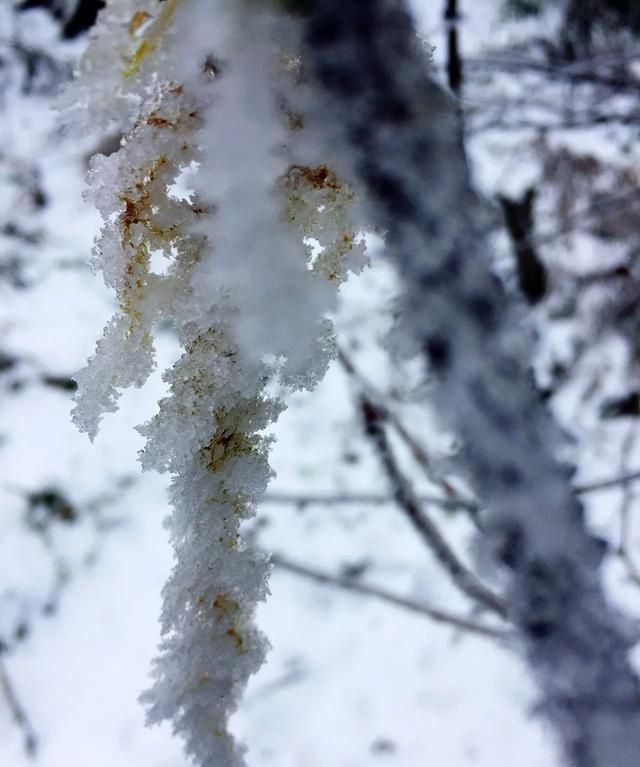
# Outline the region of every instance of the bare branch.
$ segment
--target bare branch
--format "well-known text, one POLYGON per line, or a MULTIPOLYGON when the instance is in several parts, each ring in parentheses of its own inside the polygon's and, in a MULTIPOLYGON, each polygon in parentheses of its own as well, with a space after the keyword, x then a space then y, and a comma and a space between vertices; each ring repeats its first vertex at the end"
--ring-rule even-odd
POLYGON ((463 563, 447 542, 436 525, 424 511, 408 480, 398 466, 377 411, 364 397, 361 401, 361 409, 366 433, 374 447, 390 483, 394 499, 429 548, 461 591, 476 602, 502 617, 506 617, 507 611, 504 601, 484 585, 463 563))
POLYGON ((450 625, 468 632, 493 639, 506 640, 509 635, 507 631, 490 627, 430 606, 418 601, 397 595, 381 587, 364 584, 349 578, 334 575, 324 571, 294 562, 278 554, 272 554, 272 562, 276 567, 308 579, 320 584, 329 585, 353 593, 372 597, 391 605, 405 609, 431 619, 435 622, 450 625))
POLYGON ((32 759, 36 758, 38 749, 39 739, 25 709, 18 696, 4 660, 0 656, 0 688, 9 709, 12 718, 17 727, 23 732, 24 749, 27 756, 32 759))
MULTIPOLYGON (((411 434, 406 428, 395 412, 385 405, 382 397, 356 367, 344 349, 338 348, 338 358, 345 372, 358 387, 361 397, 367 401, 370 407, 376 408, 379 419, 388 422, 406 445, 417 464, 422 467, 428 479, 435 485, 441 488, 449 498, 458 500, 459 495, 451 484, 437 473, 425 448, 411 434)), ((460 498, 461 503, 468 505, 468 501, 460 498)))
MULTIPOLYGON (((526 238, 527 243, 534 247, 540 247, 545 246, 574 231, 577 224, 592 223, 604 223, 620 215, 620 209, 623 204, 637 202, 640 198, 640 190, 635 190, 617 194, 612 194, 573 213, 566 219, 566 224, 553 230, 546 231, 526 238)), ((610 269, 578 279, 582 283, 595 281, 599 279, 607 279, 618 275, 615 271, 610 269)))
MULTIPOLYGON (((617 62, 618 73, 613 74, 595 69, 593 61, 584 62, 561 65, 525 57, 517 58, 497 55, 472 58, 468 61, 470 70, 478 73, 482 71, 494 72, 509 72, 520 75, 525 72, 535 72, 550 78, 567 81, 575 85, 584 83, 603 86, 616 93, 624 91, 635 92, 639 84, 638 78, 634 76, 629 69, 624 73, 620 73, 620 61, 617 62)), ((629 59, 629 64, 637 58, 637 54, 629 59)))
MULTIPOLYGON (((636 563, 630 549, 631 525, 630 513, 634 497, 630 480, 622 483, 623 491, 620 512, 620 541, 617 553, 625 566, 629 577, 636 586, 640 586, 640 569, 636 563)), ((627 468, 627 461, 635 445, 637 437, 637 428, 634 423, 630 428, 623 444, 620 465, 620 469, 624 472, 627 468)))
MULTIPOLYGON (((380 494, 359 494, 355 493, 343 494, 306 494, 270 492, 266 494, 260 503, 292 505, 302 508, 311 505, 325 505, 329 506, 352 505, 360 505, 379 506, 396 502, 392 496, 380 494)), ((444 498, 433 495, 420 494, 415 496, 421 504, 432 504, 451 511, 460 509, 475 513, 479 508, 476 502, 444 498)))
POLYGON ((630 473, 624 473, 618 476, 612 478, 575 487, 575 493, 581 495, 587 494, 600 491, 612 489, 640 481, 640 471, 634 471, 630 473))
MULTIPOLYGON (((352 505, 365 505, 378 506, 396 502, 392 496, 381 494, 353 493, 340 493, 336 494, 328 493, 308 494, 292 492, 268 492, 261 501, 261 504, 275 504, 294 505, 302 508, 311 505, 325 505, 329 506, 352 505)), ((597 492, 613 490, 621 486, 633 484, 640 481, 640 471, 634 471, 594 482, 575 486, 573 491, 578 495, 585 495, 597 492)), ((466 500, 459 498, 444 498, 427 494, 416 494, 416 499, 422 504, 431 504, 450 511, 461 509, 474 514, 478 513, 480 509, 479 504, 472 500, 466 500)))

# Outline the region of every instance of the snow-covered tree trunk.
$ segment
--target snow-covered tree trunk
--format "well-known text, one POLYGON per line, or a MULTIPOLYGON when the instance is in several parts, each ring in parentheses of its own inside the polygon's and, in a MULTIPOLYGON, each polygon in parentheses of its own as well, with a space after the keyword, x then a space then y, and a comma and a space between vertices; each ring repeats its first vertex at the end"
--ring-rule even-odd
POLYGON ((585 529, 583 509, 571 490, 571 471, 558 460, 559 435, 531 380, 520 318, 491 271, 482 205, 473 190, 463 148, 456 111, 450 98, 432 81, 405 5, 401 0, 310 0, 291 4, 304 29, 304 58, 318 89, 316 118, 342 149, 343 160, 367 193, 371 219, 386 232, 387 249, 404 282, 404 323, 439 380, 432 392, 439 410, 463 440, 465 470, 488 510, 484 543, 509 573, 508 608, 541 692, 543 709, 558 733, 568 761, 574 767, 634 767, 640 752, 640 687, 629 658, 631 639, 626 625, 606 601, 600 581, 601 548, 585 529))

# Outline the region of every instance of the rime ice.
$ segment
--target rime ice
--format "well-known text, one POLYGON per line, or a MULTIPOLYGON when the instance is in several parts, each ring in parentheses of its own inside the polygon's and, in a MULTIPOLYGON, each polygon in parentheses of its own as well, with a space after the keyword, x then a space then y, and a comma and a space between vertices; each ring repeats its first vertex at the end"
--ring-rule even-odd
POLYGON ((153 333, 158 320, 169 320, 176 329, 184 354, 164 376, 171 389, 154 418, 139 430, 148 440, 141 457, 144 468, 171 472, 173 514, 167 522, 175 551, 175 567, 163 592, 162 641, 152 688, 143 695, 151 723, 170 718, 197 765, 242 765, 243 750, 228 733, 227 722, 249 677, 262 664, 268 643, 252 622, 255 605, 267 595, 268 562, 240 538, 240 522, 252 515, 271 475, 264 429, 279 416, 284 404, 267 396, 265 385, 275 377, 291 388, 311 387, 323 374, 334 346, 327 315, 348 269, 360 269, 365 261, 353 191, 339 177, 328 154, 313 166, 303 109, 295 101, 302 88, 286 23, 233 2, 202 0, 112 0, 100 18, 78 82, 67 100, 78 103, 82 116, 114 123, 124 133, 118 153, 92 158, 88 194, 105 221, 94 248, 93 263, 116 294, 118 307, 80 380, 73 420, 93 438, 103 414, 115 410, 121 389, 143 384, 155 366, 153 333), (151 270, 151 254, 161 252, 169 266, 161 275, 151 270), (186 169, 190 169, 188 195, 172 193, 186 169))

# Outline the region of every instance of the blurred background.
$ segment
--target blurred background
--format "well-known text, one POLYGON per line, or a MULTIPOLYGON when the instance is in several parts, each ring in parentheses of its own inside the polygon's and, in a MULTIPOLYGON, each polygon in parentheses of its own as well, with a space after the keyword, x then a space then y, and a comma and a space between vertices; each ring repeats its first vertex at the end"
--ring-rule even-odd
MULTIPOLYGON (((275 555, 270 598, 257 617, 274 646, 265 667, 255 676, 233 721, 255 767, 345 767, 443 765, 450 767, 549 767, 560 762, 550 733, 534 711, 535 691, 502 626, 482 600, 464 594, 451 576, 451 556, 496 592, 501 578, 473 555, 474 532, 483 514, 455 469, 456 436, 443 432, 429 405, 429 382, 416 365, 392 352, 402 344, 401 331, 394 332, 396 283, 371 238, 371 266, 344 287, 335 322, 341 354, 316 392, 292 396, 277 425, 272 461, 277 477, 246 534, 275 555), (447 556, 434 554, 434 537, 411 523, 410 509, 394 500, 399 485, 408 487, 412 498, 446 542, 447 556), (373 433, 381 434, 392 462, 385 465, 373 433)), ((145 688, 159 635, 160 591, 172 565, 164 522, 168 477, 141 473, 136 456, 144 441, 133 427, 149 419, 165 390, 160 373, 175 360, 179 348, 169 327, 158 332, 159 369, 145 389, 125 392, 119 412, 107 418, 93 446, 69 422, 74 373, 83 366, 113 309, 113 298, 87 265, 100 218, 82 199, 88 157, 116 150, 120 137, 96 131, 80 138, 63 132, 54 104, 86 45, 100 0, 0 0, 0 764, 4 767, 131 767, 178 767, 186 762, 169 728, 146 729, 137 696, 145 688)), ((640 12, 632 0, 413 0, 419 34, 433 51, 433 72, 460 102, 468 156, 492 226, 496 271, 521 301, 531 335, 531 359, 540 389, 567 435, 567 455, 578 467, 574 483, 586 502, 592 527, 609 545, 605 575, 612 599, 632 616, 640 618, 640 440, 637 427, 640 409, 640 12)))

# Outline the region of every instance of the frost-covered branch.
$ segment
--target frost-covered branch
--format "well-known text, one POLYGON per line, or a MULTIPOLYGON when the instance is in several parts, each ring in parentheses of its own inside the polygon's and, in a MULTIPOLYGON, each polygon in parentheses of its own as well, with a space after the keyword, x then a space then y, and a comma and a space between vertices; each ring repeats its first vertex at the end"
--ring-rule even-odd
POLYGON ((242 536, 242 523, 253 515, 272 473, 267 459, 272 439, 264 434, 285 406, 268 388, 277 381, 279 390, 311 388, 323 374, 333 352, 332 327, 326 315, 335 305, 337 285, 365 263, 359 223, 352 212, 356 195, 334 170, 329 151, 319 157, 306 133, 304 104, 295 103, 301 64, 275 29, 272 16, 233 0, 111 0, 99 18, 93 43, 82 65, 82 75, 66 103, 77 112, 76 124, 88 119, 114 124, 124 136, 118 152, 92 158, 88 195, 104 217, 94 252, 94 263, 117 298, 117 310, 87 367, 79 374, 74 421, 93 438, 103 415, 116 409, 122 389, 143 385, 155 366, 154 334, 159 321, 173 325, 183 353, 164 377, 170 389, 151 421, 138 429, 148 440, 141 454, 143 468, 170 472, 173 513, 167 522, 175 554, 175 567, 163 591, 162 642, 153 670, 153 687, 143 694, 150 724, 168 719, 185 741, 188 755, 201 767, 241 767, 245 748, 234 739, 227 725, 248 679, 263 663, 268 643, 253 622, 255 607, 267 595, 268 560, 242 536), (153 256, 164 258, 166 269, 154 269, 153 256))
POLYGON ((555 457, 561 440, 527 372, 528 355, 520 319, 490 269, 483 208, 472 187, 456 113, 448 96, 428 76, 428 64, 417 43, 410 16, 401 0, 308 0, 302 14, 307 60, 318 91, 317 119, 343 150, 343 159, 367 193, 372 221, 386 231, 387 248, 404 283, 404 322, 415 343, 440 379, 433 392, 438 410, 464 441, 464 466, 477 493, 489 510, 484 542, 496 561, 509 568, 508 614, 519 631, 526 656, 540 687, 543 709, 559 735, 568 762, 575 767, 634 767, 640 748, 640 685, 629 658, 631 639, 626 625, 604 597, 599 572, 602 548, 585 530, 584 512, 571 487, 571 471, 555 457))
MULTIPOLYGON (((152 420, 139 429, 147 439, 142 466, 172 473, 170 532, 176 564, 163 593, 162 642, 152 688, 144 696, 151 721, 170 720, 200 767, 242 767, 244 753, 227 728, 247 679, 263 662, 267 643, 252 621, 257 603, 267 594, 268 561, 243 535, 243 522, 254 514, 270 479, 268 428, 284 407, 273 390, 311 388, 323 374, 335 347, 327 315, 335 306, 336 286, 364 263, 361 233, 367 222, 385 232, 388 249, 404 282, 404 323, 417 351, 425 355, 442 382, 433 390, 436 406, 465 443, 464 465, 486 513, 485 548, 511 572, 506 608, 540 684, 544 706, 574 767, 634 767, 640 750, 640 689, 627 657, 630 644, 625 625, 605 601, 599 581, 600 547, 585 531, 582 509, 571 490, 571 472, 554 458, 560 437, 526 373, 527 351, 518 317, 489 268, 484 210, 472 188, 458 118, 450 98, 428 78, 426 59, 401 0, 129 0, 110 0, 101 16, 75 92, 67 98, 81 122, 109 124, 124 136, 118 152, 92 160, 89 196, 104 217, 93 260, 117 298, 117 309, 88 366, 79 376, 75 422, 93 437, 105 412, 114 411, 123 388, 142 385, 155 366, 154 333, 159 322, 174 326, 183 354, 165 376, 169 391, 152 420), (367 192, 368 209, 358 203, 359 188, 367 192), (165 259, 165 269, 152 267, 158 255, 165 259), (294 12, 298 23, 274 10, 294 12)), ((469 594, 470 575, 423 516, 411 487, 401 476, 374 408, 367 421, 397 500, 469 594)))

